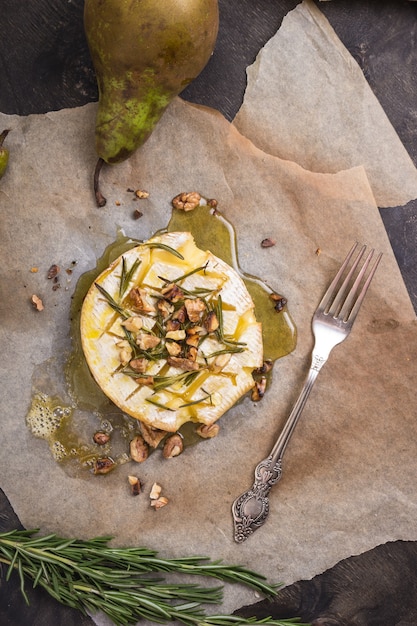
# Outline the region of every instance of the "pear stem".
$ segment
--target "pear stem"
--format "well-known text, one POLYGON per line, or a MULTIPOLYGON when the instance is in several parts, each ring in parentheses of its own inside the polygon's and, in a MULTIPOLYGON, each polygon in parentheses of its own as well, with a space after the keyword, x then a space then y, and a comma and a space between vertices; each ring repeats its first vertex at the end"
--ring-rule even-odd
POLYGON ((2 146, 4 141, 8 134, 9 134, 10 130, 4 130, 0 135, 0 149, 2 146))
POLYGON ((100 157, 97 162, 94 172, 94 192, 96 200, 97 206, 100 208, 105 206, 107 201, 105 197, 102 194, 99 187, 99 180, 100 172, 105 161, 100 157))

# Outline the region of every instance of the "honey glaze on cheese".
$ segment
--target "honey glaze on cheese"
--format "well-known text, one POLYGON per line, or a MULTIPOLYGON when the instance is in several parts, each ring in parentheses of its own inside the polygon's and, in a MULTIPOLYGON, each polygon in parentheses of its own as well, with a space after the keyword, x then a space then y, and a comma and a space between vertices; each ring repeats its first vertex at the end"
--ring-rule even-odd
MULTIPOLYGON (((96 461, 104 454, 109 455, 118 464, 129 461, 129 442, 135 434, 140 433, 140 424, 116 406, 103 392, 92 377, 83 354, 80 331, 80 314, 83 301, 93 282, 116 259, 139 244, 119 233, 116 241, 108 247, 94 269, 81 276, 74 294, 72 310, 72 336, 73 350, 66 367, 68 396, 62 401, 45 393, 34 394, 31 410, 34 427, 31 432, 46 439, 54 455, 69 474, 86 477, 86 473, 79 470, 93 468, 96 461), (109 444, 98 446, 92 441, 92 434, 98 430, 110 434, 109 444), (39 430, 48 414, 54 416, 55 429, 43 428, 43 434, 39 434, 39 430), (64 417, 57 421, 56 415, 64 417)), ((286 355, 294 349, 296 338, 295 328, 286 307, 279 314, 275 311, 270 298, 271 290, 258 279, 241 273, 238 267, 233 227, 217 212, 213 212, 205 205, 190 213, 175 210, 167 231, 191 231, 200 248, 209 249, 239 271, 255 304, 256 318, 262 322, 263 329, 264 357, 273 361, 286 355), (206 245, 208 235, 210 246, 206 245)), ((191 445, 202 439, 198 436, 193 422, 187 422, 180 429, 185 445, 191 445)))
POLYGON ((81 333, 83 350, 92 373, 101 388, 119 408, 153 428, 175 433, 185 422, 190 421, 211 425, 253 387, 252 371, 263 364, 262 330, 254 315, 254 305, 243 281, 233 268, 217 257, 196 247, 192 235, 187 232, 169 232, 154 237, 124 254, 97 278, 84 300, 81 316, 81 333))

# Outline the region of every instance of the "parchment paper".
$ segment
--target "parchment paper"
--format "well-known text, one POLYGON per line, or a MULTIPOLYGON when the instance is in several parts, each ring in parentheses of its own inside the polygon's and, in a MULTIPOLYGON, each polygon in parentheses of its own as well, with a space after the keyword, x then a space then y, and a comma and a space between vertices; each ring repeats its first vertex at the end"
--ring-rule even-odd
MULTIPOLYGON (((13 158, 0 186, 1 218, 1 344, 3 348, 1 411, 2 419, 0 465, 1 484, 24 526, 67 536, 113 535, 115 544, 148 545, 167 557, 200 554, 246 565, 284 583, 315 575, 345 557, 392 539, 415 539, 415 442, 416 318, 378 212, 364 166, 333 173, 315 173, 259 149, 218 113, 175 99, 146 145, 126 162, 103 171, 102 186, 108 201, 104 209, 96 209, 90 181, 96 159, 93 146, 95 105, 25 118, 0 115, 0 127, 12 128, 8 142, 13 158), (31 400, 33 375, 47 363, 59 362, 69 346, 69 315, 71 298, 78 276, 91 268, 121 227, 130 237, 146 238, 167 223, 174 194, 194 190, 219 201, 219 208, 236 227, 241 268, 262 278, 288 298, 290 311, 299 332, 296 351, 276 364, 271 389, 260 404, 245 400, 222 418, 220 436, 185 451, 179 458, 165 461, 155 454, 143 465, 126 464, 110 475, 89 480, 69 477, 52 458, 45 442, 30 435, 24 421, 31 400), (312 343, 311 316, 333 273, 356 238, 384 252, 383 260, 350 338, 335 349, 314 390, 285 457, 283 479, 272 493, 270 518, 243 546, 233 542, 231 502, 251 484, 256 463, 268 453, 306 377, 312 343), (73 274, 61 279, 61 288, 54 291, 45 274, 52 263, 74 268, 73 274), (170 504, 157 512, 150 507, 148 493, 154 481, 161 484, 170 504), (137 473, 145 487, 140 497, 132 497, 127 486, 127 475, 137 473), (141 188, 150 191, 149 199, 135 202, 127 188, 141 188), (33 292, 42 297, 46 309, 36 312, 29 301, 33 292), (260 245, 265 236, 276 240, 276 246, 264 250, 260 245), (134 221, 131 213, 139 207, 144 217, 134 221)), ((257 599, 254 592, 235 587, 226 590, 223 612, 257 599)))
POLYGON ((370 88, 358 64, 346 49, 323 14, 311 0, 305 0, 285 17, 278 32, 264 47, 253 64, 247 71, 248 83, 243 104, 234 121, 240 132, 252 140, 259 147, 279 157, 292 160, 313 171, 332 172, 358 165, 364 165, 378 206, 383 207, 402 205, 417 197, 417 171, 386 115, 370 88))

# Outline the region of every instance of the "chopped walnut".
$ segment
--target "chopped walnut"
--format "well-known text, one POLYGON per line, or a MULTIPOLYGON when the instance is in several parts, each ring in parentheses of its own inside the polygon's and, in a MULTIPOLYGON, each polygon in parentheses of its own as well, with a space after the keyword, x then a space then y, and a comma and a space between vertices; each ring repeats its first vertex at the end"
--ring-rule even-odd
POLYGON ((185 330, 181 329, 178 330, 171 330, 166 332, 165 338, 167 339, 171 339, 176 341, 180 341, 186 338, 186 334, 185 330))
POLYGON ((168 318, 173 312, 174 310, 174 306, 164 299, 158 300, 157 307, 158 310, 161 314, 164 319, 168 318))
POLYGON ((144 377, 139 377, 135 378, 136 383, 143 386, 149 386, 153 387, 155 382, 153 376, 146 376, 144 377))
POLYGON ((183 298, 184 294, 177 284, 173 283, 169 283, 164 287, 162 288, 161 292, 165 299, 169 300, 171 302, 177 302, 183 298))
POLYGON ((110 435, 107 433, 101 431, 97 431, 93 436, 93 441, 98 445, 105 445, 110 439, 110 435))
POLYGON ((195 371, 199 369, 199 365, 195 362, 189 359, 185 358, 171 356, 167 358, 167 363, 172 366, 180 369, 186 371, 195 371))
POLYGON ((131 486, 131 492, 133 496, 136 496, 140 494, 141 489, 141 485, 139 479, 135 476, 129 475, 128 478, 129 485, 131 486))
POLYGON ((206 306, 204 302, 201 298, 196 298, 194 299, 186 299, 184 302, 186 310, 188 317, 191 322, 198 322, 202 317, 203 312, 206 310, 206 306))
POLYGON ((157 499, 152 500, 151 502, 151 506, 156 509, 159 509, 167 505, 169 501, 168 500, 167 498, 162 496, 157 499))
POLYGON ((255 375, 256 374, 266 374, 272 370, 273 365, 273 361, 271 360, 267 360, 263 362, 262 366, 254 370, 255 375))
POLYGON ((187 351, 187 359, 194 362, 196 361, 198 355, 198 351, 196 347, 192 346, 191 345, 187 351))
POLYGON ((192 334, 187 337, 186 342, 187 345, 190 346, 197 348, 199 344, 200 340, 200 336, 197 334, 192 334))
POLYGON ((141 432, 144 439, 152 448, 156 448, 162 440, 166 435, 167 433, 166 431, 154 428, 142 422, 141 425, 141 432))
POLYGON ((265 393, 267 380, 265 376, 262 376, 260 380, 255 382, 254 388, 253 388, 251 396, 252 401, 256 402, 260 401, 263 397, 265 393))
POLYGON ((147 191, 138 189, 138 190, 135 191, 135 196, 140 199, 144 199, 148 198, 150 194, 147 191))
POLYGON ((181 328, 181 322, 177 319, 170 319, 172 320, 168 320, 165 325, 166 331, 166 332, 175 331, 176 331, 181 328))
POLYGON ((274 302, 274 309, 278 312, 282 311, 284 307, 285 307, 287 303, 287 299, 279 294, 273 293, 270 296, 271 300, 275 301, 274 302))
POLYGON ((93 468, 93 474, 107 474, 115 468, 116 464, 110 457, 103 457, 95 460, 93 468))
POLYGON ((183 450, 184 446, 182 437, 178 434, 174 434, 167 438, 164 444, 163 451, 163 455, 166 459, 175 457, 179 455, 183 450))
POLYGON ((265 238, 267 239, 263 239, 261 243, 261 247, 266 248, 272 247, 276 245, 276 241, 270 238, 265 238))
POLYGON ((141 435, 137 435, 131 440, 130 445, 130 455, 133 461, 140 463, 143 462, 148 458, 149 452, 148 444, 146 443, 144 439, 141 435))
POLYGON ((155 308, 152 303, 149 302, 147 298, 147 294, 146 290, 138 287, 133 287, 129 293, 129 299, 133 306, 135 308, 146 313, 155 313, 155 308))
POLYGON ((60 270, 59 266, 55 264, 51 265, 48 271, 47 276, 48 279, 52 279, 56 278, 60 270))
POLYGON ((150 499, 155 500, 159 498, 162 490, 162 486, 157 483, 154 483, 151 490, 150 495, 150 499))
POLYGON ((129 364, 131 368, 139 373, 143 373, 146 371, 148 364, 148 360, 145 358, 138 358, 136 359, 132 359, 129 363, 129 364))
POLYGON ((207 201, 207 205, 212 208, 215 209, 216 209, 218 205, 218 201, 217 200, 213 198, 214 199, 208 199, 207 201))
POLYGON ((142 327, 143 321, 142 323, 142 318, 138 316, 132 316, 122 322, 121 325, 127 330, 131 332, 135 332, 139 331, 142 327))
POLYGON ((153 348, 157 346, 161 341, 160 337, 146 333, 140 333, 137 338, 136 342, 141 350, 148 350, 153 348))
POLYGON ((31 301, 34 307, 37 311, 42 311, 44 310, 44 306, 41 298, 34 294, 31 298, 31 301))
POLYGON ((181 352, 182 348, 179 344, 173 341, 167 341, 165 345, 167 351, 170 356, 178 356, 181 352))
POLYGON ((116 344, 119 349, 119 359, 122 365, 127 365, 132 357, 132 349, 128 341, 127 340, 123 340, 121 341, 120 341, 116 344))
POLYGON ((219 328, 219 322, 216 314, 215 311, 209 311, 204 322, 205 327, 206 329, 209 333, 213 332, 219 328))
POLYGON ((184 192, 177 195, 172 201, 174 208, 186 211, 194 210, 200 203, 201 197, 198 192, 184 192))
POLYGON ((223 354, 219 354, 211 365, 210 368, 213 372, 217 373, 221 371, 229 362, 231 358, 231 353, 225 353, 223 354))
POLYGON ((205 438, 212 438, 218 435, 220 429, 219 424, 216 423, 208 425, 204 424, 201 424, 196 430, 197 433, 200 437, 205 438))

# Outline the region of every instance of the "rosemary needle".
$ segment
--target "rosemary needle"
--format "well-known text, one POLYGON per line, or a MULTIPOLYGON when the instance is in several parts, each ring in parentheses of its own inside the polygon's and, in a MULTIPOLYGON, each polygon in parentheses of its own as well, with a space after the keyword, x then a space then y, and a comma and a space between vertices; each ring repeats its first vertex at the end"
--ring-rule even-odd
POLYGON ((243 567, 210 560, 206 557, 196 556, 174 559, 162 559, 155 551, 140 547, 115 548, 108 545, 111 537, 99 537, 88 540, 66 539, 55 535, 37 536, 37 530, 15 530, 0 534, 0 562, 8 566, 6 581, 15 570, 20 578, 20 589, 27 603, 25 583, 31 579, 33 587, 40 586, 61 603, 78 609, 85 614, 100 611, 104 613, 118 626, 133 626, 140 618, 159 623, 178 621, 188 626, 243 626, 250 625, 281 626, 295 624, 302 626, 298 620, 283 620, 244 618, 233 615, 207 616, 202 607, 203 604, 221 603, 222 597, 222 587, 209 587, 187 583, 168 583, 152 574, 158 572, 205 576, 232 583, 241 583, 271 596, 276 593, 277 585, 270 585, 263 576, 243 567))

